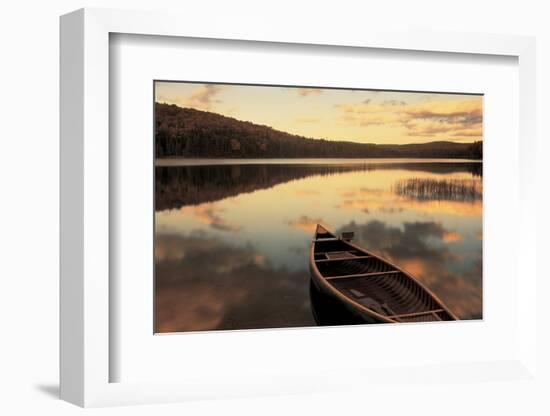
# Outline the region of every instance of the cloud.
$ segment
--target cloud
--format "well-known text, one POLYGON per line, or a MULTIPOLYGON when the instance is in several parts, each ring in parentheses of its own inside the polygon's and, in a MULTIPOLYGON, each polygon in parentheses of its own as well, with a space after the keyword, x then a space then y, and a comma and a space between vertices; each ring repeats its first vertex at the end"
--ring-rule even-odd
MULTIPOLYGON (((399 207, 403 210, 413 211, 419 214, 426 214, 430 215, 435 213, 439 214, 444 213, 451 216, 470 217, 476 217, 482 214, 482 200, 474 195, 473 197, 461 197, 460 192, 453 188, 453 194, 451 195, 441 192, 433 198, 421 198, 416 188, 410 190, 408 189, 404 190, 400 188, 399 183, 390 191, 364 188, 341 192, 341 198, 336 208, 351 210, 357 210, 368 213, 376 211, 387 214, 395 212, 394 208, 399 207)), ((472 188, 481 191, 480 184, 472 188)), ((471 190, 466 190, 466 192, 471 192, 471 190)))
POLYGON ((404 106, 408 104, 404 101, 400 100, 396 100, 392 99, 393 100, 386 100, 381 103, 382 106, 404 106))
POLYGON ((210 109, 212 104, 221 102, 220 100, 215 98, 225 87, 221 85, 210 84, 206 84, 197 88, 192 92, 190 96, 186 101, 187 105, 195 108, 210 109))
POLYGON ((404 129, 406 135, 416 137, 428 137, 463 138, 482 137, 482 113, 481 98, 469 98, 462 100, 435 100, 408 104, 404 101, 392 100, 383 101, 378 104, 368 100, 358 103, 344 103, 335 105, 341 112, 340 121, 344 123, 353 124, 365 127, 382 125, 404 129))
POLYGON ((437 122, 439 123, 421 122, 414 123, 407 123, 406 126, 408 130, 407 135, 409 136, 434 137, 444 133, 450 133, 454 137, 456 137, 456 129, 460 129, 462 127, 459 125, 454 125, 447 123, 437 122))
POLYGON ((480 99, 467 99, 469 100, 458 101, 426 102, 411 106, 406 107, 403 112, 404 124, 407 127, 409 136, 433 137, 441 134, 453 137, 482 137, 482 111, 480 99))
MULTIPOLYGON (((223 102, 215 97, 226 88, 226 86, 213 84, 203 84, 192 91, 190 95, 185 95, 171 96, 158 93, 156 100, 157 102, 174 104, 183 107, 189 107, 202 110, 212 110, 214 105, 223 102)), ((226 113, 230 114, 238 109, 237 107, 233 107, 226 113)))
POLYGON ((337 104, 336 106, 342 113, 339 120, 347 124, 353 124, 365 127, 369 126, 388 125, 399 125, 404 121, 403 116, 398 112, 387 107, 389 106, 378 104, 373 104, 371 100, 366 100, 358 104, 337 104))
POLYGON ((393 258, 407 258, 411 257, 435 260, 439 261, 453 259, 453 255, 445 245, 434 245, 430 243, 430 238, 441 240, 447 231, 441 224, 432 221, 422 222, 407 222, 403 223, 403 228, 400 228, 387 225, 384 221, 372 220, 362 226, 352 223, 347 226, 341 228, 342 231, 350 230, 355 232, 356 236, 368 246, 383 252, 393 258))
POLYGON ((358 121, 360 126, 366 127, 369 126, 390 125, 394 125, 394 121, 390 118, 389 118, 382 116, 374 116, 372 117, 363 117, 359 120, 358 121))
POLYGON ((299 95, 304 97, 309 95, 316 94, 320 94, 324 91, 322 89, 316 88, 293 88, 291 89, 299 94, 299 95))
POLYGON ((324 222, 322 218, 311 218, 304 215, 299 218, 299 219, 287 222, 287 224, 294 228, 300 229, 301 230, 310 232, 314 232, 317 224, 323 225, 327 228, 331 228, 330 225, 324 222))
POLYGON ((404 113, 414 119, 430 119, 450 123, 458 123, 466 125, 477 124, 482 123, 482 111, 480 99, 468 99, 460 101, 432 101, 409 106, 404 111, 404 113))
POLYGON ((233 232, 240 231, 241 227, 229 223, 222 217, 223 209, 217 207, 215 203, 212 204, 206 203, 205 204, 201 204, 190 207, 183 207, 179 210, 182 215, 192 215, 199 221, 210 226, 213 229, 221 231, 229 231, 233 232))
POLYGON ((441 238, 443 241, 448 242, 455 242, 461 240, 462 238, 461 234, 455 231, 451 231, 445 230, 442 235, 441 238))
POLYGON ((334 106, 339 109, 345 113, 359 115, 363 114, 384 113, 390 113, 390 110, 379 104, 371 104, 371 100, 366 100, 360 103, 351 104, 347 103, 337 104, 334 106))
POLYGON ((480 130, 479 128, 474 128, 470 129, 467 129, 457 130, 450 136, 457 137, 474 137, 478 138, 481 137, 480 130))
POLYGON ((406 108, 403 113, 409 136, 433 137, 439 134, 444 134, 448 137, 482 137, 482 126, 483 118, 481 104, 481 100, 478 99, 460 101, 454 101, 432 102, 422 103, 406 108))
MULTIPOLYGON (((402 207, 387 207, 383 206, 379 208, 379 211, 383 213, 388 214, 400 213, 404 211, 404 208, 402 207)), ((369 209, 365 209, 368 211, 365 213, 369 213, 368 210, 369 209)))

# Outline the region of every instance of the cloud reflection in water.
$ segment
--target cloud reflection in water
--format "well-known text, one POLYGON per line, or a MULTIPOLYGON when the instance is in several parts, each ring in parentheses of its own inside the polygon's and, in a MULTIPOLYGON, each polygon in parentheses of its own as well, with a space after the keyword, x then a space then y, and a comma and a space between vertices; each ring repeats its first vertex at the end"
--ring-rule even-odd
POLYGON ((156 264, 155 273, 155 324, 156 332, 171 332, 226 329, 260 328, 315 325, 308 303, 308 275, 305 271, 297 272, 274 268, 266 260, 265 256, 250 246, 246 248, 236 248, 212 238, 196 237, 188 237, 176 235, 157 235, 155 249, 156 264))
POLYGON ((411 273, 425 284, 432 290, 462 319, 469 319, 481 317, 482 298, 481 293, 482 286, 481 275, 481 246, 479 250, 479 255, 466 259, 458 253, 450 248, 448 244, 459 240, 459 234, 454 231, 447 230, 440 223, 432 222, 405 222, 402 228, 390 226, 380 221, 374 220, 361 225, 353 222, 341 227, 340 231, 354 231, 356 243, 390 260, 411 273))
POLYGON ((481 199, 477 197, 461 199, 456 185, 471 181, 477 190, 481 183, 479 164, 454 163, 396 163, 385 165, 272 165, 157 167, 155 270, 156 274, 155 323, 157 332, 284 327, 316 325, 310 310, 308 257, 311 238, 316 223, 323 223, 335 231, 354 231, 357 243, 386 257, 413 274, 429 287, 462 319, 479 318, 482 310, 481 199), (395 183, 414 183, 410 192, 395 192, 395 183), (437 198, 427 198, 425 188, 435 187, 440 191, 437 198))

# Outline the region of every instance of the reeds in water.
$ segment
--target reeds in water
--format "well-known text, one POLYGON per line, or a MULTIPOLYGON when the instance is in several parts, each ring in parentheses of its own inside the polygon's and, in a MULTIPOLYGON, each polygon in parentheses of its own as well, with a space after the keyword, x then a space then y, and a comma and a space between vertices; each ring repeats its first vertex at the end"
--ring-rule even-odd
POLYGON ((467 201, 482 200, 482 184, 480 180, 474 179, 446 179, 442 180, 419 178, 412 178, 406 180, 398 181, 393 187, 393 191, 399 195, 422 200, 442 200, 467 201))

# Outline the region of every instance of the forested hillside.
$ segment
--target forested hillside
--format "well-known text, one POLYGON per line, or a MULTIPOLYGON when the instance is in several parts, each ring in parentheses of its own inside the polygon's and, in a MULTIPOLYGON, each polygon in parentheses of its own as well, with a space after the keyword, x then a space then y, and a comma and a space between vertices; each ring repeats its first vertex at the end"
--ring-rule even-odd
POLYGON ((352 142, 307 138, 276 130, 270 127, 239 120, 214 113, 187 108, 182 108, 174 105, 155 103, 155 149, 157 158, 176 157, 211 158, 347 158, 392 157, 453 158, 482 159, 482 141, 469 144, 440 141, 422 144, 390 145, 363 144, 352 142))

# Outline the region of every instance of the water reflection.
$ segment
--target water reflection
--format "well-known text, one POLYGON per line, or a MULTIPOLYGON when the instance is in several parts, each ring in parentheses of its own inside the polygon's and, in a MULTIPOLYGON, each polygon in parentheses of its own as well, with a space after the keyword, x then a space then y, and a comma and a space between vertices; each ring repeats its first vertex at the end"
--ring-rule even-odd
POLYGON ((458 245, 464 243, 460 240, 471 238, 463 235, 458 231, 446 229, 441 223, 433 221, 418 222, 404 222, 401 227, 395 227, 378 220, 373 220, 363 224, 357 224, 352 222, 341 227, 340 231, 354 231, 356 243, 392 261, 411 273, 425 284, 445 302, 450 309, 462 319, 472 319, 481 317, 482 288, 481 275, 482 262, 481 253, 481 244, 467 242, 478 253, 471 253, 460 249, 458 245))
MULTIPOLYGON (((155 202, 157 210, 171 209, 183 206, 217 201, 228 197, 263 189, 267 189, 279 184, 316 175, 332 175, 347 172, 354 172, 399 169, 418 172, 441 173, 461 173, 466 172, 477 178, 482 174, 482 163, 394 163, 385 165, 380 163, 355 163, 346 163, 325 165, 309 164, 256 164, 230 165, 226 164, 209 166, 200 165, 192 166, 155 166, 155 187, 156 197, 155 202)), ((320 190, 304 190, 308 192, 320 192, 320 190)))
POLYGON ((431 289, 462 319, 479 318, 482 310, 481 239, 481 167, 479 163, 343 164, 325 165, 282 164, 156 167, 155 324, 158 332, 303 326, 354 323, 310 292, 308 265, 309 244, 315 225, 321 223, 336 231, 354 231, 357 243, 389 258, 419 278, 431 289))
POLYGON ((302 283, 309 277, 305 271, 293 271, 274 267, 263 254, 250 245, 243 247, 235 247, 200 234, 187 237, 176 235, 158 235, 155 242, 156 265, 155 270, 155 324, 156 332, 170 332, 224 329, 241 329, 315 325, 309 306, 308 286, 302 283))

